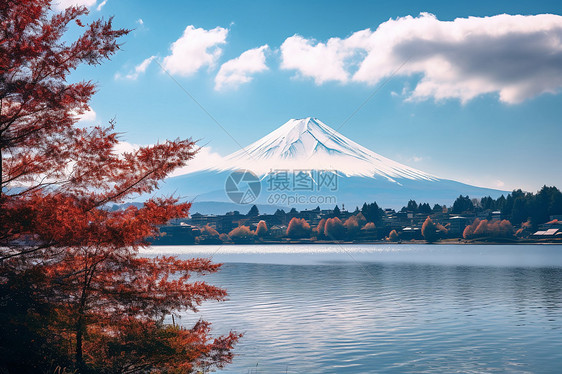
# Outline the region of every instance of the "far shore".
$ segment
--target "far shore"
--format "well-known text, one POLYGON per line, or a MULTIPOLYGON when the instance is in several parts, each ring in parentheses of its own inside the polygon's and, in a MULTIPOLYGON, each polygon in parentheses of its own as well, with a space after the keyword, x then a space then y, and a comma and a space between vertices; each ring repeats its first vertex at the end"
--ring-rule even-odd
POLYGON ((430 243, 424 240, 411 240, 391 241, 383 240, 361 241, 339 241, 317 240, 281 240, 277 241, 269 240, 246 242, 226 242, 222 243, 176 244, 151 244, 151 246, 191 246, 200 245, 204 246, 221 245, 302 245, 324 245, 328 244, 349 245, 367 245, 371 244, 375 245, 408 245, 412 244, 421 245, 526 245, 530 244, 551 245, 562 245, 562 240, 542 240, 520 239, 521 240, 505 239, 501 240, 495 239, 487 239, 486 238, 469 240, 461 239, 445 239, 430 243))

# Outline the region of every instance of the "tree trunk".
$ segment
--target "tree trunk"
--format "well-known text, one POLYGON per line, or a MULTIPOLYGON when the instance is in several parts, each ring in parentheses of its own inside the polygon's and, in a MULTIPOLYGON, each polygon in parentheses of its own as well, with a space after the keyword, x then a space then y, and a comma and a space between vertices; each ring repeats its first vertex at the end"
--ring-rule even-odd
POLYGON ((83 336, 84 325, 84 321, 82 316, 80 316, 77 323, 76 328, 76 345, 75 354, 76 366, 79 373, 84 373, 85 365, 83 358, 82 344, 83 336))
POLYGON ((83 356, 83 337, 86 326, 85 316, 87 296, 88 289, 90 284, 95 266, 88 268, 88 256, 86 258, 84 281, 78 308, 78 319, 76 323, 76 345, 75 354, 76 368, 78 369, 78 373, 83 374, 87 371, 83 356))

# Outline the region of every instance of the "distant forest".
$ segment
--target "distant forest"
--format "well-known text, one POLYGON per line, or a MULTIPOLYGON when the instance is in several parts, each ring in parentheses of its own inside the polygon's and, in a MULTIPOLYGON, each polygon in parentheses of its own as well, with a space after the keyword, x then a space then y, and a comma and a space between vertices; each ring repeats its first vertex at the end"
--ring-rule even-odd
POLYGON ((562 240, 562 222, 558 222, 562 214, 562 194, 558 188, 544 186, 536 193, 526 193, 521 190, 515 190, 507 195, 495 199, 489 196, 478 199, 460 195, 451 206, 423 203, 411 200, 398 211, 391 209, 382 209, 376 202, 366 203, 352 211, 342 210, 337 205, 332 209, 314 209, 298 211, 294 208, 287 212, 279 208, 274 214, 261 214, 254 204, 246 215, 236 211, 220 216, 196 214, 184 222, 189 225, 174 225, 161 228, 163 235, 155 240, 155 244, 202 244, 275 242, 291 240, 304 241, 355 241, 362 242, 386 240, 393 241, 424 240, 431 243, 440 240, 505 240, 537 239, 533 235, 540 227, 555 228, 551 235, 539 237, 543 240, 562 240))
MULTIPOLYGON (((536 194, 522 191, 521 189, 515 190, 506 196, 502 195, 496 200, 489 196, 478 199, 460 195, 454 202, 449 211, 454 214, 464 214, 468 212, 476 212, 488 210, 496 211, 500 211, 502 217, 510 221, 514 226, 518 226, 528 221, 534 229, 540 224, 545 223, 550 220, 550 217, 556 215, 562 215, 562 193, 556 186, 549 187, 545 185, 536 194)), ((406 206, 401 209, 403 211, 409 211, 419 213, 429 214, 442 211, 444 207, 436 204, 431 208, 429 204, 418 204, 411 199, 406 206)))

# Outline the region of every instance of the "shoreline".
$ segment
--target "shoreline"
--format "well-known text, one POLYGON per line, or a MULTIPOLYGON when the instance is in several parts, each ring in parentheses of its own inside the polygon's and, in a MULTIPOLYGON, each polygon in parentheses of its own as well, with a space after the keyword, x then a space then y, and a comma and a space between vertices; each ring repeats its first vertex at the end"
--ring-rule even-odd
POLYGON ((226 246, 245 245, 324 245, 328 244, 333 245, 367 245, 371 244, 376 245, 428 245, 479 245, 483 246, 490 245, 527 245, 531 244, 540 245, 562 245, 562 240, 543 240, 539 241, 533 240, 504 240, 500 241, 496 240, 458 240, 448 239, 429 243, 424 240, 414 240, 393 242, 384 240, 370 241, 327 241, 323 240, 315 241, 299 240, 277 241, 270 241, 242 242, 238 243, 230 242, 217 243, 177 244, 150 244, 150 246, 213 246, 222 245, 226 246))

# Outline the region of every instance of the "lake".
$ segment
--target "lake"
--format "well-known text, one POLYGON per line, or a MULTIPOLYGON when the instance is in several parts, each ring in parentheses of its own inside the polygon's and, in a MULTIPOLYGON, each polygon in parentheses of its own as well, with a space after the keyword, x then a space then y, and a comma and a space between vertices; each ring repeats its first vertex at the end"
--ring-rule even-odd
POLYGON ((245 334, 235 350, 236 356, 233 363, 218 373, 483 373, 560 373, 562 368, 562 245, 552 245, 249 245, 245 246, 185 246, 151 247, 141 253, 146 256, 175 254, 182 258, 209 257, 224 264, 219 273, 204 277, 210 283, 226 288, 229 293, 227 302, 205 302, 198 314, 185 313, 180 322, 190 327, 200 316, 212 322, 215 333, 226 333, 230 328, 245 334))

